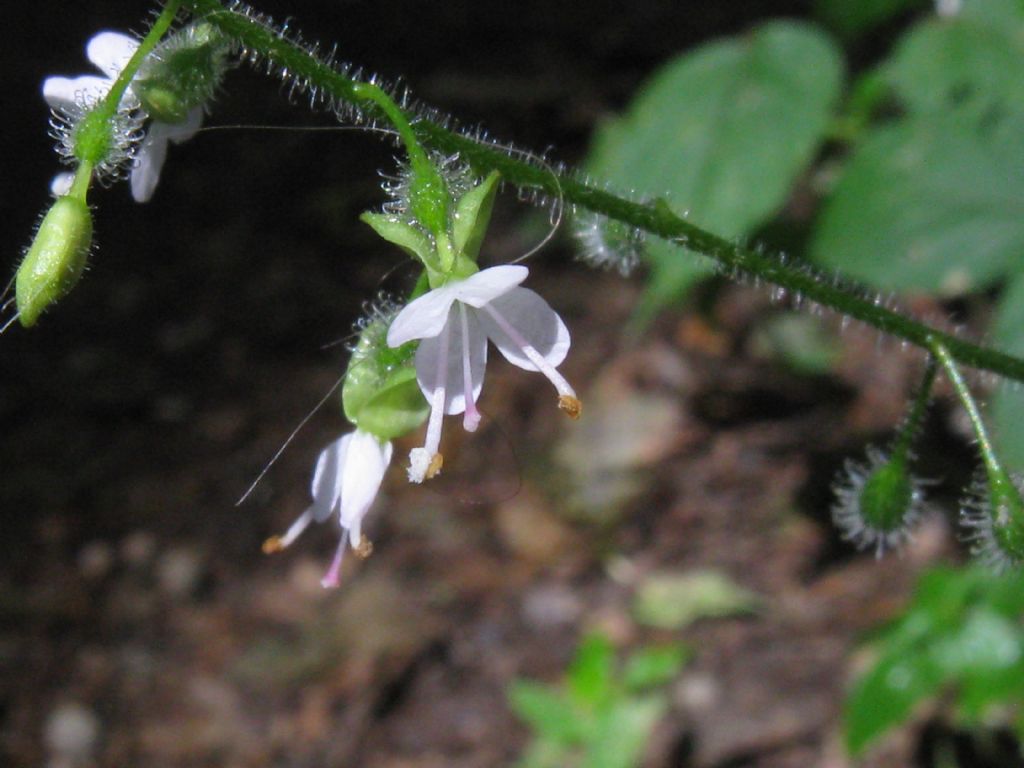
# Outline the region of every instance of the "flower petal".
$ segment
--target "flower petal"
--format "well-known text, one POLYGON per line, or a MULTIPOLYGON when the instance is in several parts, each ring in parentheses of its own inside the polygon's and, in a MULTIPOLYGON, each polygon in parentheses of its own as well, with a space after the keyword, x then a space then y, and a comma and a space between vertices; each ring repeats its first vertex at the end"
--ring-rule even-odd
POLYGON ((91 62, 111 79, 116 79, 140 44, 135 38, 118 32, 110 31, 104 31, 95 35, 88 41, 86 49, 87 56, 91 62))
POLYGON ((193 137, 200 130, 204 115, 204 111, 201 105, 190 110, 185 120, 179 123, 169 124, 164 124, 166 134, 171 141, 179 144, 193 137))
MULTIPOLYGON (((553 367, 561 363, 570 349, 570 335, 564 323, 543 298, 533 291, 525 288, 516 288, 490 302, 489 307, 501 315, 509 325, 553 367)), ((537 367, 524 353, 518 340, 513 338, 484 310, 477 313, 482 328, 508 361, 524 370, 537 371, 537 367)))
MULTIPOLYGON (((438 337, 424 339, 417 350, 415 360, 418 384, 428 401, 432 401, 432 395, 437 385, 437 372, 440 365, 445 369, 445 394, 444 413, 449 415, 462 413, 466 408, 462 330, 457 307, 450 312, 451 320, 447 359, 442 363, 440 356, 442 346, 438 337)), ((467 313, 468 344, 470 369, 474 401, 478 398, 483 386, 487 355, 487 339, 476 318, 476 312, 470 309, 467 313)))
POLYGON ((311 486, 311 494, 313 498, 312 510, 316 521, 321 523, 329 517, 342 491, 343 472, 353 434, 348 434, 329 445, 319 455, 311 486))
POLYGON ((435 337, 440 334, 448 318, 451 307, 457 296, 452 285, 430 291, 414 300, 404 307, 393 320, 388 330, 387 339, 388 345, 394 348, 415 339, 425 339, 435 337))
POLYGON ((520 265, 501 265, 477 272, 466 279, 449 285, 456 293, 456 299, 470 306, 478 308, 513 289, 525 280, 529 272, 527 267, 520 265))
POLYGON ((158 183, 161 170, 166 158, 169 137, 166 124, 154 122, 150 127, 148 132, 139 149, 130 177, 132 196, 136 202, 147 202, 152 196, 158 183))
POLYGON ((358 544, 361 534, 361 522, 376 496, 392 455, 392 446, 390 442, 382 443, 374 436, 361 430, 357 430, 349 436, 351 440, 342 470, 340 520, 342 526, 350 531, 351 540, 358 544))
POLYGON ((50 107, 55 109, 89 105, 103 98, 110 89, 112 83, 110 79, 92 75, 84 75, 75 78, 59 77, 47 77, 43 83, 43 95, 50 107))
POLYGON ((60 197, 66 195, 70 192, 76 174, 69 172, 62 172, 55 175, 51 182, 50 187, 51 194, 55 197, 60 197))

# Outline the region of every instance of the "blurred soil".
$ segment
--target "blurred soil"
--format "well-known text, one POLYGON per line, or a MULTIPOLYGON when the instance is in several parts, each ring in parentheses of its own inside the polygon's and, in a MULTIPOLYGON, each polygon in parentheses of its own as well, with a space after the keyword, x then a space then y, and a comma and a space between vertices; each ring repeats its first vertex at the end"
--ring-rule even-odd
MULTIPOLYGON (((317 583, 336 542, 334 529, 314 528, 286 554, 265 558, 259 544, 303 510, 316 452, 346 428, 333 401, 312 418, 245 505, 236 499, 344 369, 344 341, 362 303, 381 287, 405 290, 410 272, 356 220, 360 210, 379 204, 377 168, 391 169, 391 150, 364 133, 212 131, 173 151, 155 201, 133 206, 123 186, 96 195, 99 249, 81 286, 31 333, 16 329, 0 338, 0 520, 0 764, 7 766, 364 766, 368 768, 478 767, 508 765, 529 738, 506 706, 505 689, 517 676, 557 681, 583 632, 601 630, 621 647, 680 640, 695 648, 695 658, 671 690, 672 710, 651 743, 645 767, 844 766, 838 728, 841 695, 861 660, 855 649, 866 631, 898 612, 917 573, 929 563, 957 556, 958 547, 942 514, 929 519, 906 554, 877 562, 839 542, 828 521, 829 485, 846 457, 859 458, 896 423, 920 362, 855 327, 842 334, 842 354, 830 375, 802 377, 756 351, 757 324, 782 309, 750 286, 713 286, 637 338, 624 332, 642 282, 589 271, 571 261, 572 245, 563 237, 531 262, 530 285, 563 314, 575 341, 563 371, 581 392, 586 411, 578 424, 561 419, 548 384, 493 357, 481 406, 488 418, 474 437, 449 422, 445 475, 431 487, 409 487, 400 466, 415 440, 403 442, 367 526, 375 551, 365 562, 350 557, 341 590, 325 593, 317 583), (652 573, 718 570, 760 597, 753 616, 702 621, 678 631, 644 629, 630 611, 637 587, 652 573)), ((338 42, 345 57, 408 80, 418 94, 527 147, 555 146, 557 159, 578 160, 593 122, 616 109, 655 62, 697 41, 747 28, 759 19, 803 10, 798 4, 738 3, 694 13, 652 0, 623 16, 617 4, 594 4, 584 19, 571 4, 527 4, 521 14, 486 5, 385 4, 381 22, 359 3, 264 5, 317 38, 338 42)), ((8 256, 25 241, 50 173, 37 82, 48 73, 85 71, 77 49, 97 26, 139 26, 135 4, 100 3, 54 15, 44 34, 55 46, 28 45, 17 64, 26 111, 5 192, 8 256)), ((328 118, 288 106, 277 87, 243 71, 233 73, 209 124, 330 125, 328 118)), ((516 258, 543 232, 543 218, 508 199, 500 207, 485 249, 489 263, 516 258)), ((924 462, 953 494, 970 456, 939 408, 924 462)), ((912 765, 917 729, 888 740, 867 765, 912 765)))

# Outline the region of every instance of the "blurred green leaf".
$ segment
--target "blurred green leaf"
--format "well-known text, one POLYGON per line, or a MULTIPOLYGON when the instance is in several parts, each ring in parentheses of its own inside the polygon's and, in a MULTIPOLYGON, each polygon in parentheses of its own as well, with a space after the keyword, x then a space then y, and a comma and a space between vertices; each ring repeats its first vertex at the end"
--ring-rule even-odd
POLYGON ((953 636, 937 643, 933 652, 936 662, 948 680, 959 682, 959 707, 962 713, 974 720, 979 720, 990 704, 1004 702, 1008 696, 1019 694, 1024 686, 1024 680, 1021 676, 1024 651, 1020 626, 1015 623, 987 609, 979 608, 973 611, 960 631, 953 636))
POLYGON ((581 720, 575 709, 562 692, 552 687, 526 680, 517 680, 512 685, 508 693, 509 702, 514 712, 525 721, 538 733, 559 743, 571 744, 581 740, 587 731, 587 724, 581 720))
POLYGON ((627 661, 622 674, 623 684, 628 691, 638 691, 665 684, 673 680, 685 665, 691 656, 690 649, 682 645, 671 645, 673 646, 645 648, 632 654, 627 661))
POLYGON ((570 692, 576 702, 593 707, 598 707, 608 700, 612 693, 615 658, 615 652, 608 638, 603 635, 595 634, 587 637, 580 646, 568 671, 568 683, 570 692))
POLYGON ((941 682, 940 674, 930 656, 907 653, 885 658, 871 669, 856 685, 846 701, 845 726, 847 747, 851 754, 858 756, 868 744, 890 728, 906 720, 915 704, 936 692, 941 682))
POLYGON ((1024 115, 1012 115, 982 129, 957 114, 935 114, 925 119, 910 119, 874 131, 857 149, 820 217, 810 250, 817 261, 886 290, 956 294, 987 285, 1010 270, 1017 270, 1024 259, 1024 115))
MULTIPOLYGON (((695 223, 727 237, 747 234, 781 208, 795 180, 813 157, 831 119, 843 77, 842 59, 832 40, 811 26, 788 22, 772 22, 742 36, 709 44, 669 62, 643 87, 623 117, 600 128, 586 166, 589 173, 619 189, 646 189, 666 196, 675 212, 689 216, 695 223)), ((647 255, 653 271, 644 313, 678 299, 695 281, 708 273, 708 261, 657 239, 648 243, 647 255)))
POLYGON ((924 0, 815 0, 814 7, 815 16, 832 29, 844 36, 852 37, 863 33, 901 12, 914 8, 927 7, 928 3, 924 0))
POLYGON ((811 315, 787 312, 771 315, 761 321, 753 337, 754 350, 768 357, 777 358, 793 371, 804 375, 822 374, 828 372, 839 356, 839 347, 835 338, 825 328, 820 318, 811 315))
POLYGON ((683 573, 661 573, 650 576, 641 583, 634 600, 633 613, 638 622, 651 626, 673 629, 681 628, 701 618, 714 618, 749 613, 755 609, 758 602, 755 594, 737 585, 725 575, 712 571, 695 571, 683 573))
POLYGON ((959 569, 945 568, 932 570, 920 579, 913 601, 900 619, 876 637, 873 645, 879 655, 873 667, 857 681, 846 701, 844 720, 848 747, 855 756, 886 731, 906 720, 919 702, 949 689, 956 712, 969 724, 987 724, 992 710, 1020 707, 1024 693, 1024 627, 1021 622, 1024 605, 1024 575, 997 576, 980 567, 959 569))
POLYGON ((933 18, 912 28, 896 48, 894 54, 882 69, 886 80, 894 90, 901 104, 913 113, 942 112, 953 109, 984 119, 993 109, 1015 111, 1024 110, 1024 17, 1024 4, 989 0, 967 0, 961 13, 951 18, 933 18))
MULTIPOLYGON (((1008 468, 1018 471, 1024 471, 1024 430, 1020 429, 1020 416, 1024 411, 1024 389, 1020 384, 1003 380, 1000 384, 990 403, 993 437, 1001 458, 1008 468)), ((1024 354, 1024 275, 1018 274, 1011 278, 1001 297, 991 333, 991 342, 1004 351, 1016 355, 1024 354)))
POLYGON ((668 706, 663 696, 650 696, 636 699, 624 699, 617 702, 607 711, 597 724, 595 739, 588 745, 584 765, 588 768, 632 768, 639 765, 651 733, 668 706))

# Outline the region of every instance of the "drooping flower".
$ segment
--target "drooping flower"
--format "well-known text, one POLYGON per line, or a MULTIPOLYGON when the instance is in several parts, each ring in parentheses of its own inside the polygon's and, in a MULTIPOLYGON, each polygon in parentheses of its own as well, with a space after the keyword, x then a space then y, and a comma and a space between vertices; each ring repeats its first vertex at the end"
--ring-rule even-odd
POLYGON ((575 419, 580 415, 581 405, 574 390, 556 368, 564 359, 570 347, 569 333, 563 321, 537 293, 519 286, 528 276, 528 268, 520 265, 502 265, 479 271, 465 279, 450 282, 413 300, 395 318, 388 330, 387 343, 394 348, 416 339, 421 340, 415 359, 418 384, 431 406, 425 445, 412 451, 408 473, 411 481, 420 482, 437 474, 441 470, 442 458, 439 452, 442 421, 445 414, 464 414, 463 424, 466 431, 474 431, 481 421, 476 402, 483 385, 489 338, 509 362, 526 370, 542 372, 555 387, 559 396, 559 407, 575 419))
POLYGON ((324 522, 335 512, 338 512, 342 535, 332 562, 321 583, 326 588, 337 587, 346 546, 351 546, 359 556, 367 556, 373 547, 362 535, 361 525, 376 496, 392 455, 391 442, 383 442, 370 433, 357 429, 327 446, 319 455, 311 485, 312 504, 303 511, 282 536, 274 536, 264 541, 263 550, 268 553, 279 551, 291 545, 312 522, 324 522))
MULTIPOLYGON (((102 72, 103 76, 89 74, 71 78, 63 77, 48 77, 43 84, 43 96, 51 107, 66 116, 74 116, 91 107, 104 98, 140 43, 135 39, 119 32, 103 31, 92 37, 86 47, 87 58, 102 72)), ((183 122, 169 123, 152 120, 147 134, 135 154, 131 175, 132 197, 139 202, 149 201, 154 191, 166 156, 168 141, 180 143, 192 137, 199 129, 203 115, 202 106, 197 106, 190 110, 183 122)), ((65 194, 70 186, 71 174, 63 173, 57 175, 51 184, 51 191, 56 195, 65 194)), ((140 109, 140 101, 129 86, 119 105, 126 113, 140 109)))

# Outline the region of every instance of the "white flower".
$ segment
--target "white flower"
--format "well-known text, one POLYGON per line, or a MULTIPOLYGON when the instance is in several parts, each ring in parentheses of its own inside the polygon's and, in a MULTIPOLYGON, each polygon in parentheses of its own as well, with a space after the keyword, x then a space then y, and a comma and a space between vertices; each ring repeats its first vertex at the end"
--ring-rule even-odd
POLYGON ((556 369, 566 356, 570 346, 569 332, 561 319, 539 295, 518 285, 529 275, 526 266, 504 265, 480 271, 463 280, 450 282, 415 299, 397 315, 388 330, 387 343, 393 348, 416 339, 421 340, 415 359, 418 383, 431 406, 425 445, 410 452, 410 481, 420 482, 437 474, 441 470, 442 458, 439 452, 442 419, 445 414, 464 414, 464 429, 474 432, 481 418, 475 404, 483 385, 489 338, 509 362, 523 369, 541 372, 553 383, 559 395, 559 406, 574 418, 579 416, 581 406, 574 390, 556 369))
MULTIPOLYGON (((95 104, 105 96, 139 45, 138 41, 127 35, 105 30, 92 37, 86 47, 87 57, 104 75, 84 75, 72 78, 62 77, 48 77, 43 84, 43 96, 52 108, 72 115, 95 104)), ((166 154, 168 141, 180 143, 192 137, 199 129, 203 115, 202 106, 190 110, 185 121, 175 124, 163 123, 153 120, 136 156, 131 173, 131 186, 133 198, 139 202, 148 201, 154 192, 166 154)), ((65 193, 70 187, 70 174, 58 174, 50 185, 54 194, 65 193)), ((139 110, 139 101, 129 86, 119 105, 127 111, 139 110)))
POLYGON ((319 456, 313 476, 311 490, 313 502, 293 523, 284 535, 271 537, 264 542, 263 549, 268 553, 279 551, 293 543, 312 521, 324 522, 337 510, 342 530, 342 536, 331 564, 321 583, 326 588, 337 587, 346 544, 362 556, 368 555, 372 545, 362 537, 361 524, 376 496, 392 455, 391 442, 382 442, 372 434, 357 429, 327 446, 319 456))

